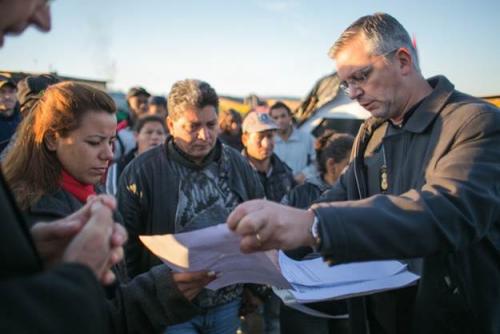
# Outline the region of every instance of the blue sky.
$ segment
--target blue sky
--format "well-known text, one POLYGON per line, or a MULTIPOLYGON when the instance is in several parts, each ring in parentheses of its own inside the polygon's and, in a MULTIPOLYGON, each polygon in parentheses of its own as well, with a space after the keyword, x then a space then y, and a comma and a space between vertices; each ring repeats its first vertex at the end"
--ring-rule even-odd
POLYGON ((303 97, 318 78, 334 71, 334 63, 327 56, 328 49, 344 28, 361 16, 378 11, 384 11, 396 17, 417 40, 423 73, 426 77, 444 73, 460 90, 475 95, 500 95, 500 0, 475 1, 455 0, 384 1, 290 0, 177 1, 165 0, 58 0, 53 2, 53 30, 47 35, 31 29, 20 37, 7 39, 0 55, 0 69, 43 72, 56 71, 61 74, 96 79, 110 80, 110 89, 126 90, 133 85, 141 85, 156 94, 166 94, 175 81, 186 78, 198 78, 209 82, 220 94, 244 96, 248 94, 294 96, 303 97))

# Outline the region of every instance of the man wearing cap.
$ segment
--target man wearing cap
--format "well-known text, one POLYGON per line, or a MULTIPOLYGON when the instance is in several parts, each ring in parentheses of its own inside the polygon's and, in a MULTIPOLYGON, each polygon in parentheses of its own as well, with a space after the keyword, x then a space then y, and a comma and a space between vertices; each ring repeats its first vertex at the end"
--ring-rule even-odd
POLYGON ((9 77, 0 75, 0 153, 6 148, 9 143, 10 139, 14 134, 18 125, 21 120, 20 114, 18 110, 17 103, 16 92, 17 90, 15 82, 9 77))
POLYGON ((258 112, 254 111, 247 115, 243 122, 242 128, 243 132, 242 137, 242 142, 244 147, 243 154, 248 160, 251 165, 258 173, 265 190, 266 198, 276 202, 280 202, 283 196, 288 192, 296 185, 291 168, 282 161, 278 157, 274 152, 275 136, 278 126, 267 113, 258 112))
MULTIPOLYGON (((124 224, 130 234, 130 240, 126 248, 127 267, 130 275, 135 276, 162 262, 155 256, 142 245, 138 237, 144 234, 149 235, 186 232, 224 223, 229 213, 239 204, 247 200, 263 197, 264 193, 258 177, 244 158, 235 150, 221 143, 218 137, 218 111, 219 99, 215 91, 208 83, 197 80, 188 79, 174 83, 168 99, 169 114, 166 121, 171 134, 162 145, 155 147, 132 160, 123 172, 119 181, 118 192, 119 211, 124 216, 124 224)), ((167 328, 167 333, 235 333, 239 325, 239 311, 243 289, 241 285, 233 285, 214 291, 205 289, 199 282, 186 280, 195 297, 192 302, 201 310, 200 314, 187 322, 167 328)))
MULTIPOLYGON (((264 188, 267 199, 278 202, 296 185, 291 168, 278 158, 278 156, 274 153, 275 137, 278 126, 267 113, 254 111, 247 114, 242 125, 242 141, 244 148, 242 153, 248 160, 250 164, 257 172, 264 188)), ((262 289, 258 289, 259 295, 268 295, 264 302, 263 306, 264 334, 280 333, 279 320, 280 300, 270 291, 266 294, 262 289)))
MULTIPOLYGON (((60 82, 62 80, 56 76, 49 74, 43 74, 41 75, 28 76, 21 80, 17 84, 17 98, 19 113, 15 112, 19 117, 19 122, 23 119, 38 99, 40 94, 50 85, 60 82)), ((12 147, 16 139, 16 131, 11 136, 9 142, 2 149, 0 156, 0 161, 2 161, 12 147)))
POLYGON ((167 116, 168 112, 167 105, 167 101, 165 97, 161 96, 151 96, 148 101, 148 114, 157 115, 163 119, 164 121, 167 116))
POLYGON ((133 129, 136 121, 142 115, 146 114, 148 111, 148 100, 151 95, 147 90, 142 87, 137 86, 130 89, 127 94, 127 104, 129 108, 129 118, 119 123, 117 127, 117 138, 114 153, 114 160, 116 161, 121 157, 126 155, 136 147, 136 142, 133 129))

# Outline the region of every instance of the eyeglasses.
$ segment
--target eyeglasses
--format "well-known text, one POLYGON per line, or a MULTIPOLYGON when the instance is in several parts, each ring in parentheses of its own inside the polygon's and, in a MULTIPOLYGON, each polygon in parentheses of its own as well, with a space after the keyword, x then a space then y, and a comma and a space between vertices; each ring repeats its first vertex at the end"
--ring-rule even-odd
MULTIPOLYGON (((339 83, 339 87, 349 96, 354 88, 359 88, 366 83, 369 77, 372 73, 374 69, 373 65, 369 65, 355 72, 347 79, 339 83)), ((399 50, 399 48, 397 48, 381 55, 375 55, 378 57, 385 57, 399 50)))
POLYGON ((348 95, 350 95, 351 91, 352 91, 353 87, 359 88, 361 86, 366 82, 373 70, 373 66, 369 64, 369 66, 359 70, 352 74, 350 78, 340 82, 339 87, 348 95))

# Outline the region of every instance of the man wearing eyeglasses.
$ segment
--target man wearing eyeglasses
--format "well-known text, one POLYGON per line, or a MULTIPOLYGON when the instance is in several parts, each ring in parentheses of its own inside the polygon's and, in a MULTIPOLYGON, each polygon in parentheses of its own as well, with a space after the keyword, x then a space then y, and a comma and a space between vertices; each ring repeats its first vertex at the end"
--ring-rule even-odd
POLYGON ((387 14, 377 13, 359 19, 346 29, 332 47, 330 55, 335 61, 342 88, 374 116, 364 123, 356 140, 351 162, 338 181, 322 199, 323 203, 314 205, 307 212, 264 201, 251 201, 237 207, 228 219, 229 227, 242 236, 241 249, 247 252, 274 248, 289 249, 307 245, 315 247, 329 264, 385 259, 423 259, 409 261, 411 269, 421 274, 414 309, 411 303, 395 303, 396 318, 382 320, 375 307, 369 318, 370 333, 500 333, 500 149, 500 111, 483 101, 456 91, 452 83, 442 75, 425 80, 420 71, 416 52, 406 31, 396 19, 387 14), (406 308, 414 314, 408 319, 397 317, 406 308))

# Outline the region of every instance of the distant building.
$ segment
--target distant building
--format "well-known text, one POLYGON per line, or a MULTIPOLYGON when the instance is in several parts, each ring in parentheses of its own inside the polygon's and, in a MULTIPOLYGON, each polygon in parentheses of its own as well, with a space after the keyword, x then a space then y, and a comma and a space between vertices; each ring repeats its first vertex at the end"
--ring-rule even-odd
POLYGON ((0 70, 0 74, 6 75, 11 77, 16 83, 21 80, 25 77, 30 75, 51 74, 57 76, 65 81, 72 81, 89 85, 100 90, 107 91, 107 81, 101 80, 86 79, 75 77, 66 76, 60 75, 55 72, 45 73, 23 72, 6 71, 0 70))

